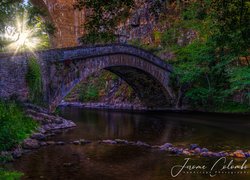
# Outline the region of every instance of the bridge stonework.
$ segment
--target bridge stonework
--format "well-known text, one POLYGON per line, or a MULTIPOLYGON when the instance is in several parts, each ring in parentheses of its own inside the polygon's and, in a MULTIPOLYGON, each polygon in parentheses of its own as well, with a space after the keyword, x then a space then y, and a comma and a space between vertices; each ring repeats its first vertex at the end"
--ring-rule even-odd
MULTIPOLYGON (((150 53, 132 46, 119 44, 114 44, 110 45, 85 47, 79 47, 63 49, 59 49, 37 52, 36 51, 36 56, 41 67, 42 73, 44 97, 42 98, 52 111, 73 88, 77 84, 82 80, 86 79, 91 74, 102 69, 108 70, 118 75, 130 85, 135 91, 146 107, 153 108, 157 108, 172 107, 175 99, 169 84, 169 79, 171 71, 171 66, 150 53)), ((28 61, 29 57, 33 54, 25 53, 27 54, 18 54, 15 58, 5 54, 0 55, 0 98, 9 98, 14 95, 23 101, 28 101, 28 89, 25 77, 27 73, 28 61)))

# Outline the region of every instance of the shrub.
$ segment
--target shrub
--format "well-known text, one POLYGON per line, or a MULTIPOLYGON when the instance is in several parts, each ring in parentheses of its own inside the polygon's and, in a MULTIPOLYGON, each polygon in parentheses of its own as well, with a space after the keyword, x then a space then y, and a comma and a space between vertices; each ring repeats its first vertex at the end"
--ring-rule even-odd
POLYGON ((37 127, 37 123, 30 118, 24 115, 24 114, 21 108, 17 104, 13 103, 6 102, 0 101, 0 151, 3 151, 8 150, 16 145, 29 136, 32 132, 37 127))
POLYGON ((26 79, 29 89, 29 97, 32 102, 37 104, 41 104, 42 100, 41 98, 43 97, 42 94, 42 78, 40 66, 35 58, 30 58, 28 62, 28 71, 26 75, 26 79))
POLYGON ((95 101, 99 99, 99 93, 98 89, 95 86, 91 85, 93 86, 88 86, 86 90, 81 91, 79 97, 80 101, 85 102, 91 101, 95 101))
POLYGON ((5 180, 16 180, 20 179, 23 174, 18 172, 12 172, 1 169, 0 170, 0 179, 5 180))

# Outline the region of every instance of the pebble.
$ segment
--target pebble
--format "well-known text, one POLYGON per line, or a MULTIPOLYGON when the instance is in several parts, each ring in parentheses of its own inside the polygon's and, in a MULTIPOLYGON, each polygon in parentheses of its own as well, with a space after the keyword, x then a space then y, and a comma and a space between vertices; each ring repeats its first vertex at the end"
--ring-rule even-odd
POLYGON ((55 142, 53 141, 47 141, 47 143, 46 141, 47 145, 55 145, 55 142))
POLYGON ((208 152, 210 151, 206 148, 202 148, 201 151, 202 152, 208 152))
POLYGON ((34 139, 31 139, 29 138, 23 141, 25 142, 22 143, 22 147, 25 149, 36 149, 40 147, 38 140, 34 139))
POLYGON ((174 146, 170 143, 166 143, 163 145, 159 146, 160 150, 166 150, 170 148, 171 147, 172 147, 174 146))
POLYGON ((117 144, 117 142, 112 140, 103 140, 102 143, 109 144, 117 144))
POLYGON ((46 137, 44 134, 40 133, 35 133, 30 137, 33 139, 39 140, 43 140, 47 138, 46 137))
POLYGON ((138 142, 137 140, 136 145, 139 146, 151 147, 149 144, 139 141, 138 142))
POLYGON ((74 143, 72 144, 76 145, 80 145, 80 141, 78 140, 72 142, 74 143))
POLYGON ((20 148, 18 148, 16 149, 12 152, 13 159, 14 157, 16 159, 21 157, 22 155, 22 149, 20 148))
POLYGON ((204 157, 208 157, 210 155, 206 152, 202 152, 200 155, 204 157))
POLYGON ((243 151, 242 150, 238 150, 233 153, 235 157, 240 158, 245 158, 246 157, 243 151))
POLYGON ((197 154, 201 153, 201 149, 198 147, 194 149, 194 152, 197 154))
POLYGON ((54 144, 58 145, 65 145, 65 142, 61 141, 59 141, 54 144))
POLYGON ((48 144, 45 142, 40 142, 40 146, 46 146, 48 144))
POLYGON ((128 144, 128 141, 127 140, 115 139, 115 141, 119 144, 128 144))
POLYGON ((185 155, 191 155, 191 153, 187 150, 186 149, 181 152, 185 155))
POLYGON ((196 144, 190 144, 190 149, 193 150, 199 147, 198 146, 197 144, 196 144))
POLYGON ((80 139, 79 141, 81 145, 83 145, 91 143, 91 141, 83 139, 80 139))
POLYGON ((171 148, 170 152, 178 155, 181 154, 182 154, 182 149, 177 148, 175 147, 176 148, 171 148))

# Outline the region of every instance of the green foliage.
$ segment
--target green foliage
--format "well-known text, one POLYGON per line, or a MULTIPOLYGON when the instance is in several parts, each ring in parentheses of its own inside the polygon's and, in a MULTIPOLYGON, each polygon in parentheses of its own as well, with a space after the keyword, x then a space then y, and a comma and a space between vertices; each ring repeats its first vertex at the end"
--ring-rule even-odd
POLYGON ((111 43, 115 41, 116 37, 113 33, 109 32, 89 32, 88 34, 80 38, 80 41, 84 44, 94 44, 98 42, 99 43, 111 43))
MULTIPOLYGON (((22 0, 1 0, 0 3, 0 34, 1 34, 5 33, 6 29, 6 27, 10 25, 14 25, 15 18, 18 13, 20 12, 20 8, 22 8, 21 1, 22 0)), ((4 38, 0 37, 0 50, 7 45, 8 45, 8 40, 7 42, 4 38)))
POLYGON ((95 101, 99 99, 99 94, 98 90, 95 86, 91 85, 92 86, 86 86, 88 87, 84 90, 80 91, 79 97, 80 101, 84 102, 95 101))
POLYGON ((23 173, 17 172, 13 172, 7 171, 3 169, 0 169, 0 179, 3 180, 17 180, 21 179, 21 178, 23 175, 23 173))
POLYGON ((217 106, 215 111, 220 112, 226 112, 237 113, 241 113, 250 112, 250 106, 249 106, 246 104, 245 104, 229 101, 229 102, 221 104, 220 104, 217 106))
POLYGON ((228 71, 230 78, 229 80, 231 85, 231 89, 234 91, 236 90, 240 90, 249 88, 250 84, 250 66, 245 66, 247 67, 235 67, 228 70, 229 72, 228 71))
POLYGON ((36 123, 30 118, 25 116, 22 110, 18 105, 14 103, 0 102, 0 151, 3 151, 8 150, 18 144, 23 140, 29 136, 35 129, 37 127, 37 123, 36 123))
POLYGON ((118 24, 119 23, 123 22, 129 14, 130 9, 133 7, 134 1, 135 0, 111 0, 107 2, 108 1, 98 0, 77 0, 74 6, 75 8, 80 10, 83 8, 85 8, 91 11, 91 12, 87 14, 86 21, 84 25, 85 30, 86 29, 87 33, 81 39, 82 43, 100 43, 113 42, 115 39, 115 31, 118 24))
POLYGON ((0 155, 0 164, 3 164, 13 161, 13 158, 11 154, 6 154, 8 155, 0 155))
POLYGON ((157 45, 151 44, 144 44, 138 39, 134 40, 132 40, 128 43, 134 46, 136 46, 146 50, 152 53, 156 54, 161 50, 163 49, 157 45))
POLYGON ((28 60, 28 70, 26 75, 26 79, 29 89, 29 96, 30 100, 34 103, 40 104, 42 101, 43 94, 42 90, 42 78, 40 66, 35 58, 34 59, 33 57, 28 60))
MULTIPOLYGON (((24 5, 23 0, 4 0, 0 2, 0 34, 16 34, 20 33, 17 27, 16 28, 17 20, 21 20, 22 22, 27 23, 28 28, 33 30, 32 31, 32 37, 34 37, 39 40, 35 48, 38 49, 45 49, 49 47, 50 46, 49 42, 49 38, 48 35, 53 35, 55 32, 55 28, 51 22, 44 20, 47 18, 40 18, 42 17, 46 17, 47 15, 44 11, 30 4, 31 3, 25 4, 24 5)), ((0 37, 0 51, 9 51, 9 49, 5 47, 16 41, 5 36, 0 37)), ((19 48, 19 51, 24 51, 28 50, 27 47, 23 46, 19 48)))
MULTIPOLYGON (((176 55, 175 61, 171 62, 174 66, 174 80, 178 79, 178 85, 185 95, 187 102, 197 109, 207 109, 211 111, 226 111, 226 107, 231 112, 249 111, 248 107, 250 102, 249 96, 250 88, 250 71, 249 66, 241 66, 238 62, 241 56, 245 57, 249 55, 249 36, 246 35, 249 30, 249 4, 244 1, 207 0, 205 1, 198 1, 190 3, 182 8, 180 20, 173 24, 171 28, 163 32, 161 43, 164 49, 174 51, 176 55), (178 44, 178 40, 184 32, 190 30, 194 31, 198 34, 196 39, 183 44, 178 44), (236 103, 232 97, 238 97, 236 103)), ((178 92, 178 88, 175 90, 178 92)))

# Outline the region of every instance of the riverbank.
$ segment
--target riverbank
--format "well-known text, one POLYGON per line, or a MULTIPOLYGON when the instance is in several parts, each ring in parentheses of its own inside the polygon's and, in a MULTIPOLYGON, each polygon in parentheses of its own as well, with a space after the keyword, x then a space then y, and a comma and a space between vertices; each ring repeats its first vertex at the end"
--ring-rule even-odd
MULTIPOLYGON (((41 107, 30 104, 22 104, 23 113, 18 109, 23 115, 23 117, 27 118, 27 122, 24 122, 23 126, 31 126, 26 124, 29 122, 34 123, 38 125, 30 128, 30 132, 26 132, 26 135, 22 137, 24 139, 17 139, 19 140, 12 139, 13 143, 9 146, 1 149, 3 150, 0 152, 0 164, 8 162, 20 157, 24 154, 29 152, 34 149, 37 149, 45 144, 42 140, 43 140, 50 136, 54 136, 55 134, 67 129, 71 128, 76 127, 75 123, 69 120, 62 118, 55 114, 50 113, 49 111, 41 107), (16 142, 14 145, 14 141, 16 142)), ((13 129, 20 127, 14 124, 13 123, 13 128, 9 129, 6 127, 5 132, 6 130, 7 134, 12 133, 13 129)), ((17 136, 25 133, 21 129, 17 136)), ((16 117, 8 117, 11 119, 16 117)), ((3 139, 3 137, 0 138, 3 139)))
POLYGON ((76 128, 67 130, 60 134, 44 139, 41 148, 33 150, 12 163, 8 163, 5 167, 9 170, 23 172, 26 179, 38 179, 42 177, 45 179, 86 179, 108 177, 118 179, 121 177, 126 177, 133 180, 137 174, 133 169, 141 173, 150 173, 150 179, 168 179, 170 169, 175 165, 181 163, 185 158, 189 158, 197 164, 205 164, 209 167, 210 163, 221 158, 225 152, 234 156, 226 156, 228 161, 243 162, 250 159, 236 157, 236 150, 243 150, 237 152, 239 156, 246 156, 250 148, 250 144, 248 140, 249 134, 249 123, 248 118, 241 116, 237 117, 225 116, 177 113, 141 112, 138 113, 101 110, 94 110, 79 108, 70 107, 59 109, 60 115, 66 119, 72 119, 77 124, 76 128), (164 170, 164 174, 155 174, 155 168, 164 170), (190 155, 185 155, 185 153, 190 153, 190 155))
POLYGON ((198 110, 194 110, 187 108, 178 108, 180 109, 172 108, 149 108, 141 104, 125 103, 120 103, 116 104, 105 102, 89 102, 85 103, 79 102, 66 102, 64 101, 59 104, 60 107, 75 107, 87 109, 100 110, 108 110, 127 111, 134 111, 138 112, 142 111, 160 111, 171 112, 190 113, 201 113, 220 114, 225 114, 246 115, 250 115, 250 112, 237 112, 217 111, 201 110, 203 109, 198 110))

